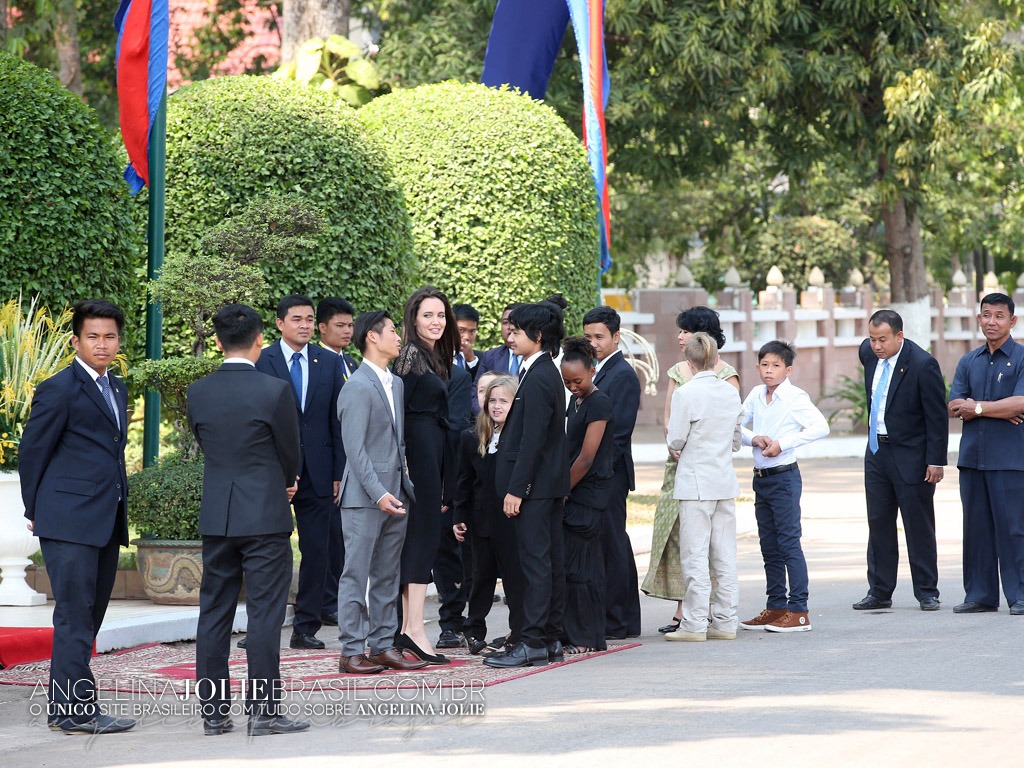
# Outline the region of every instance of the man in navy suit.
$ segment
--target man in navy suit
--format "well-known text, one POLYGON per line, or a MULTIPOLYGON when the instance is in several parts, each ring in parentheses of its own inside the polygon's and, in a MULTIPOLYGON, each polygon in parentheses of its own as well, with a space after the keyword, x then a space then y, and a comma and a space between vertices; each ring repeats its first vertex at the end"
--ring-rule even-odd
POLYGON ((53 646, 48 695, 48 721, 52 729, 69 733, 101 734, 129 730, 136 721, 103 715, 96 702, 95 681, 89 665, 93 645, 104 616, 114 582, 120 545, 127 545, 125 446, 127 421, 127 391, 123 383, 107 371, 118 352, 125 318, 120 308, 105 300, 86 300, 74 306, 72 343, 77 353, 71 365, 38 385, 19 448, 19 470, 26 517, 40 544, 55 599, 53 646))
POLYGON ((344 351, 353 340, 355 311, 351 303, 344 299, 335 297, 326 297, 319 302, 316 309, 316 319, 319 338, 322 345, 338 355, 343 369, 343 377, 346 381, 358 366, 355 360, 344 351))
POLYGON ((340 527, 332 527, 332 518, 339 515, 337 502, 344 465, 344 456, 336 407, 343 381, 342 365, 335 353, 309 341, 315 328, 315 316, 312 302, 308 297, 292 294, 282 299, 278 306, 276 323, 281 335, 280 341, 263 349, 256 364, 257 370, 291 383, 299 414, 302 445, 302 458, 298 490, 293 499, 301 557, 293 629, 290 644, 291 648, 324 649, 324 643, 314 636, 326 619, 335 624, 337 620, 336 584, 329 586, 331 546, 340 546, 340 527), (335 595, 333 604, 325 605, 325 595, 335 595))
POLYGON ((584 318, 584 335, 595 350, 598 369, 593 383, 611 399, 614 416, 614 476, 608 484, 608 501, 601 537, 606 569, 606 636, 614 640, 638 636, 641 630, 637 571, 631 543, 626 530, 627 494, 636 487, 631 441, 640 401, 640 384, 636 374, 619 349, 620 335, 620 317, 612 307, 600 306, 587 312, 584 318))
POLYGON ((522 356, 515 353, 510 346, 510 338, 512 330, 512 326, 509 318, 513 310, 523 304, 516 302, 507 305, 503 311, 500 323, 500 330, 503 344, 481 353, 478 369, 481 373, 493 370, 518 375, 520 366, 522 362, 522 356))
POLYGON ((923 611, 939 610, 934 501, 935 485, 942 480, 947 459, 948 425, 944 381, 937 361, 914 342, 904 338, 902 317, 893 310, 879 310, 869 318, 869 338, 862 343, 859 351, 870 414, 869 443, 865 456, 865 491, 869 532, 867 555, 868 594, 852 607, 857 611, 891 607, 899 563, 897 528, 897 511, 902 514, 914 593, 923 611))

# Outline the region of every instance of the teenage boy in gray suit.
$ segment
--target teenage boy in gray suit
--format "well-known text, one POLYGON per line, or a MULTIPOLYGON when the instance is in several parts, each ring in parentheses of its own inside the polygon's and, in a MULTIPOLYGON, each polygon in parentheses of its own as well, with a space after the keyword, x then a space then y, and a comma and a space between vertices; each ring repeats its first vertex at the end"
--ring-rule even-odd
POLYGON ((355 321, 354 342, 363 356, 363 364, 352 373, 338 399, 338 412, 348 459, 341 483, 341 509, 346 556, 339 587, 339 638, 343 646, 338 671, 363 675, 382 671, 386 668, 406 670, 423 668, 427 662, 409 660, 393 645, 398 626, 397 609, 400 557, 406 534, 406 503, 415 499, 405 460, 403 382, 386 368, 401 350, 401 340, 387 311, 372 311, 361 314, 355 321), (370 649, 369 658, 364 653, 368 642, 370 649))

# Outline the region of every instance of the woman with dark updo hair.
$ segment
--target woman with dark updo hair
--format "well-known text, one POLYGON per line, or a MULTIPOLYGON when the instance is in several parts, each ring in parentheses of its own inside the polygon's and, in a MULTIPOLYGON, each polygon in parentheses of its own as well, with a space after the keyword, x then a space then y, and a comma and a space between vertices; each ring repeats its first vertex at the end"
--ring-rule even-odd
MULTIPOLYGON (((673 498, 678 454, 670 450, 666 463, 663 483, 655 512, 649 569, 640 589, 647 595, 678 602, 672 622, 658 629, 663 634, 678 630, 682 616, 682 600, 686 590, 680 561, 679 512, 678 502, 673 498)), ((700 332, 707 333, 721 349, 726 342, 717 312, 705 306, 697 306, 681 312, 677 318, 679 349, 683 350, 693 334, 700 332)), ((685 360, 668 369, 669 388, 666 394, 663 423, 667 429, 672 398, 675 391, 692 379, 685 360)), ((720 359, 714 370, 718 378, 728 382, 739 391, 740 385, 738 371, 720 359)))

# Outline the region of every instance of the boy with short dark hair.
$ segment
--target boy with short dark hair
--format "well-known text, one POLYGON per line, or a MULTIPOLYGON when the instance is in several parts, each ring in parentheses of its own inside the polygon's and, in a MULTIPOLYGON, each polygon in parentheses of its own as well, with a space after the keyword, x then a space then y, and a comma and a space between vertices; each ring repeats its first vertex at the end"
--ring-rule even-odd
POLYGON ((760 376, 763 383, 752 390, 744 402, 742 438, 744 445, 753 445, 755 510, 767 584, 767 607, 756 617, 739 624, 744 629, 786 633, 810 631, 812 627, 808 615, 808 572, 801 544, 800 501, 802 482, 795 455, 796 448, 828 435, 830 430, 826 419, 814 405, 805 391, 788 381, 796 354, 792 345, 782 341, 771 341, 762 346, 758 354, 760 376))

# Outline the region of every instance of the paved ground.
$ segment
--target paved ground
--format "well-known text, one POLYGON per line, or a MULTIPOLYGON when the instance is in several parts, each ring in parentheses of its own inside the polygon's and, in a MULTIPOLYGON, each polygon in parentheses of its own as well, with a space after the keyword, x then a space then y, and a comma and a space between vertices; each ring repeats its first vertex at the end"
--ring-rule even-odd
MULTIPOLYGON (((859 460, 804 460, 805 547, 810 565, 813 632, 793 635, 742 632, 736 642, 665 643, 655 631, 673 612, 670 603, 645 598, 643 647, 491 687, 484 690, 485 715, 456 718, 359 718, 299 735, 249 740, 241 733, 207 739, 180 717, 149 718, 137 732, 92 740, 52 734, 29 716, 29 690, 0 686, 0 763, 7 768, 54 765, 95 766, 289 766, 348 765, 427 765, 522 766, 527 763, 566 766, 702 764, 710 766, 758 765, 899 766, 1020 765, 1018 738, 1024 679, 1020 661, 1024 619, 1005 613, 956 616, 949 609, 960 600, 960 513, 955 469, 940 487, 938 522, 943 609, 936 614, 918 611, 904 566, 892 611, 856 613, 849 606, 865 594, 863 501, 859 460)), ((763 575, 755 537, 748 532, 739 538, 741 615, 754 615, 763 605, 763 575)), ((644 492, 661 482, 658 466, 643 469, 644 492)), ((749 464, 736 463, 744 488, 749 488, 749 464)), ((741 526, 751 519, 749 509, 740 511, 741 526)))

